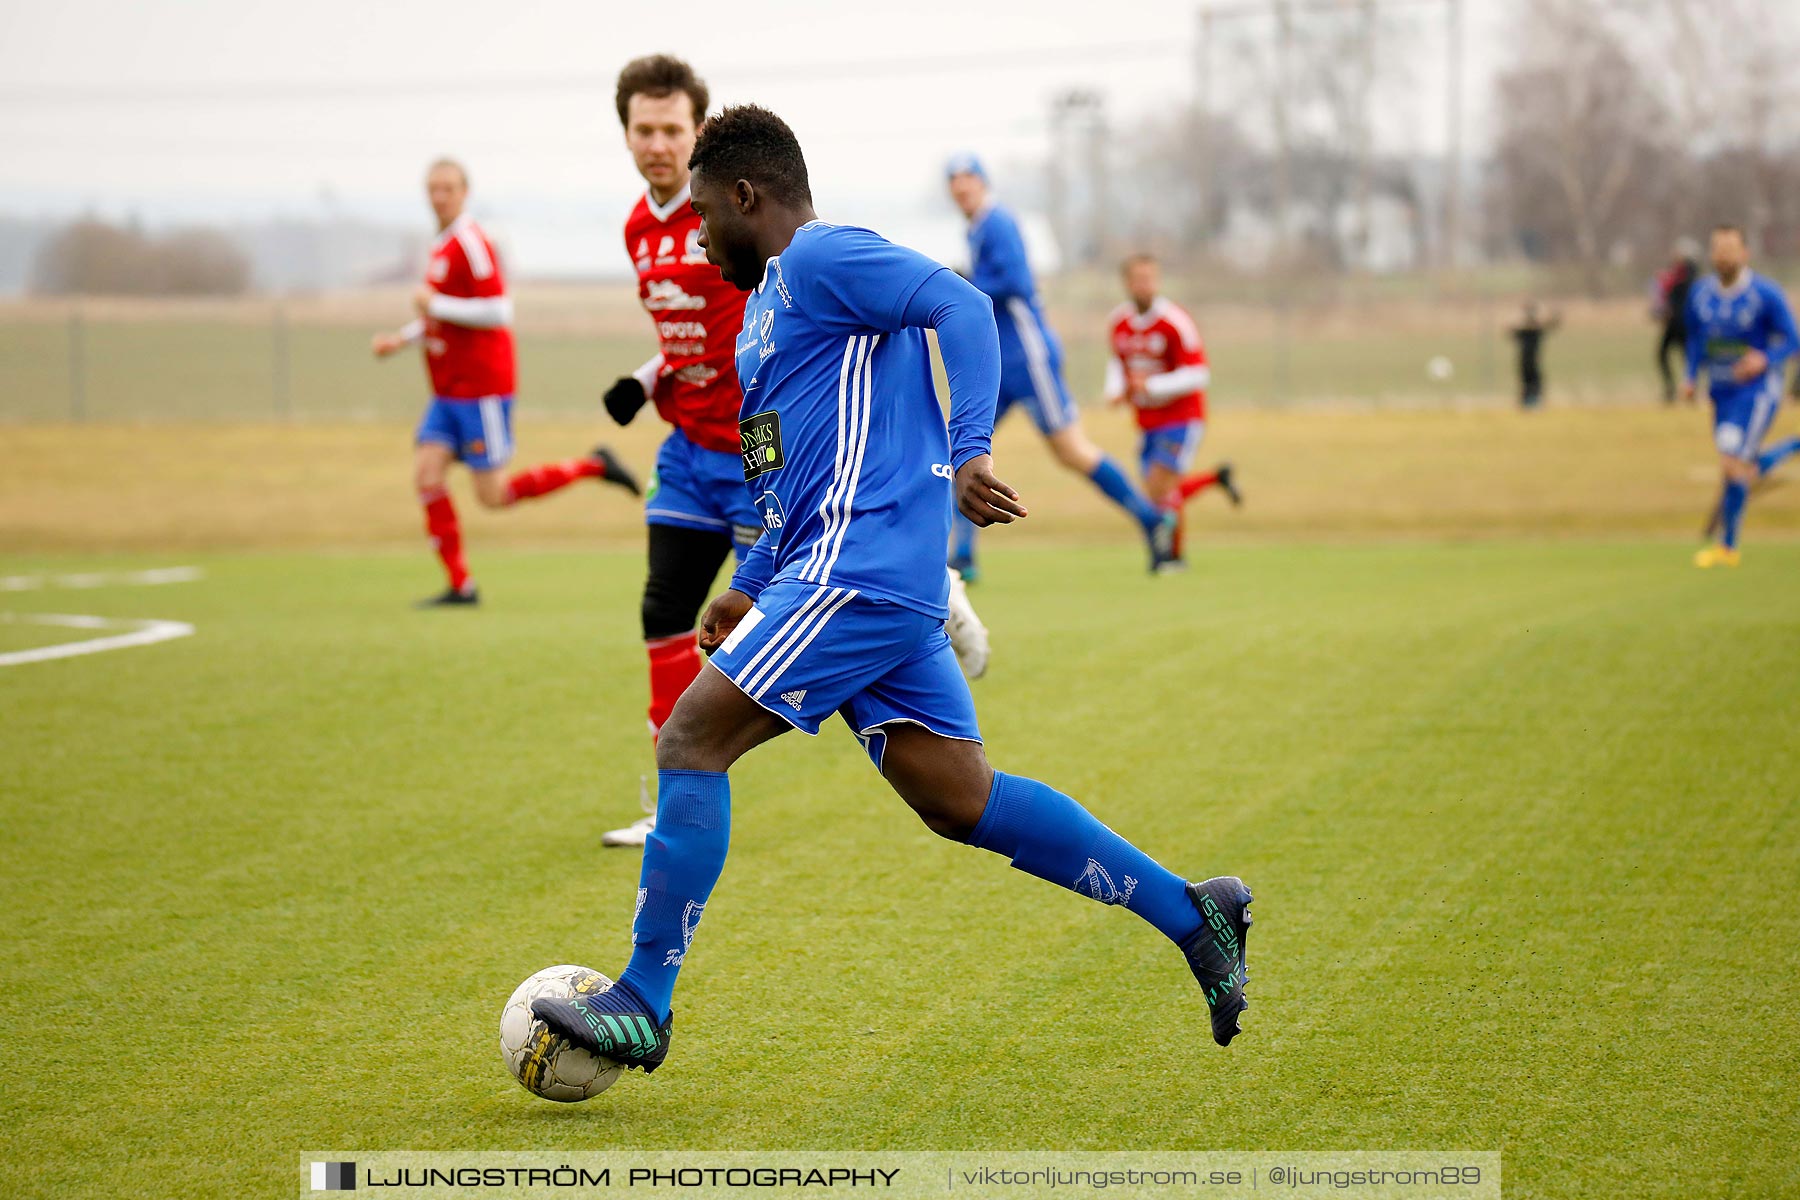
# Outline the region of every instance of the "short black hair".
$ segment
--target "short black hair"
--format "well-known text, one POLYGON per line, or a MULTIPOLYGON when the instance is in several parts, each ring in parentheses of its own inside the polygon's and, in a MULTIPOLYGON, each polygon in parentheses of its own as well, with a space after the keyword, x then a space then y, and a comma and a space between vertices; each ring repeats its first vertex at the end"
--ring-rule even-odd
POLYGON ((812 203, 808 172, 802 150, 791 128, 776 114, 760 106, 748 104, 728 107, 708 118, 701 128, 688 165, 691 170, 733 182, 741 178, 770 194, 777 202, 793 205, 812 203))
POLYGON ((1722 222, 1715 225, 1712 230, 1713 234, 1726 233, 1734 234, 1741 240, 1747 241, 1744 229, 1740 225, 1730 222, 1722 222))
POLYGON ((629 102, 634 95, 641 94, 660 99, 681 91, 689 97, 696 126, 703 120, 710 98, 706 84, 685 61, 669 55, 657 54, 634 59, 622 69, 617 81, 615 98, 617 113, 622 126, 628 124, 629 102))

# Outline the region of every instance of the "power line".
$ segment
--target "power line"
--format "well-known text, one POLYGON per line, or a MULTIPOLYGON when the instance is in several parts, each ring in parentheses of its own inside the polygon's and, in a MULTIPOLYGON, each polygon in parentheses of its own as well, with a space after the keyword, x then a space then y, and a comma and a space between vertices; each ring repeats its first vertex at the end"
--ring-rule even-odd
MULTIPOLYGON (((299 81, 234 83, 213 86, 119 87, 50 86, 0 89, 0 105, 48 104, 69 105, 135 103, 289 102, 328 99, 408 98, 459 95, 486 98, 495 94, 594 92, 611 94, 617 82, 611 74, 584 73, 568 75, 514 74, 455 79, 369 80, 332 84, 299 81)), ((1021 49, 1001 53, 973 52, 844 61, 786 64, 774 69, 765 63, 709 68, 707 73, 714 81, 727 80, 734 84, 776 83, 786 86, 864 81, 873 78, 936 74, 977 69, 987 72, 1186 56, 1187 47, 1165 41, 1134 41, 1061 48, 1021 49)))

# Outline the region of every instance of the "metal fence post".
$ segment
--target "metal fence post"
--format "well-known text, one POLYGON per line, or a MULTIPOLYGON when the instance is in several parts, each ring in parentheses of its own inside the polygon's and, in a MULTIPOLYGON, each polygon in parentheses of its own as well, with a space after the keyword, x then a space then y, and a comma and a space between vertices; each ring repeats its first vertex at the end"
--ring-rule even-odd
POLYGON ((70 419, 75 422, 83 422, 86 416, 85 359, 85 330, 81 310, 77 307, 71 310, 68 324, 69 378, 69 407, 70 419))
POLYGON ((272 388, 275 414, 278 419, 287 419, 291 414, 291 397, 289 371, 288 323, 284 304, 278 299, 273 309, 272 332, 272 388))

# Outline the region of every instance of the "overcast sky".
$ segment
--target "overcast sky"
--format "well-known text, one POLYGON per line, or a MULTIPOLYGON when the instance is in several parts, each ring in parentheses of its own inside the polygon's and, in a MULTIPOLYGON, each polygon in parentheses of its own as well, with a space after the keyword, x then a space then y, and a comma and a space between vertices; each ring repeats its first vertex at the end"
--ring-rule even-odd
MULTIPOLYGON (((803 0, 665 5, 570 2, 267 0, 0 0, 0 213, 47 215, 86 210, 166 221, 348 212, 397 222, 427 219, 419 191, 422 164, 441 152, 467 160, 481 206, 528 225, 596 218, 610 231, 640 189, 611 110, 611 80, 629 57, 665 49, 689 58, 711 83, 716 103, 755 100, 783 114, 805 146, 822 212, 848 220, 903 219, 935 202, 939 165, 952 149, 975 148, 999 168, 1041 160, 1048 144, 1048 98, 1070 84, 1103 90, 1115 125, 1125 130, 1172 99, 1193 96, 1196 0, 1035 0, 1031 3, 922 0, 896 6, 803 0)), ((1427 151, 1443 145, 1441 18, 1422 0, 1380 0, 1393 8, 1404 63, 1423 99, 1396 116, 1383 139, 1427 151)), ((1469 136, 1482 137, 1493 28, 1507 0, 1469 0, 1469 136)))

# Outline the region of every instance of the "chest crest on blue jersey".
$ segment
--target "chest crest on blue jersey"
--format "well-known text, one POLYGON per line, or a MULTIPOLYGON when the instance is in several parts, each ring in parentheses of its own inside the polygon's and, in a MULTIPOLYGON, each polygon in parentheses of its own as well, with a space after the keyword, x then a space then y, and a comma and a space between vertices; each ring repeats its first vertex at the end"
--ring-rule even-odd
POLYGON ((762 311, 758 324, 759 360, 765 360, 775 351, 774 328, 775 313, 772 308, 762 311))

